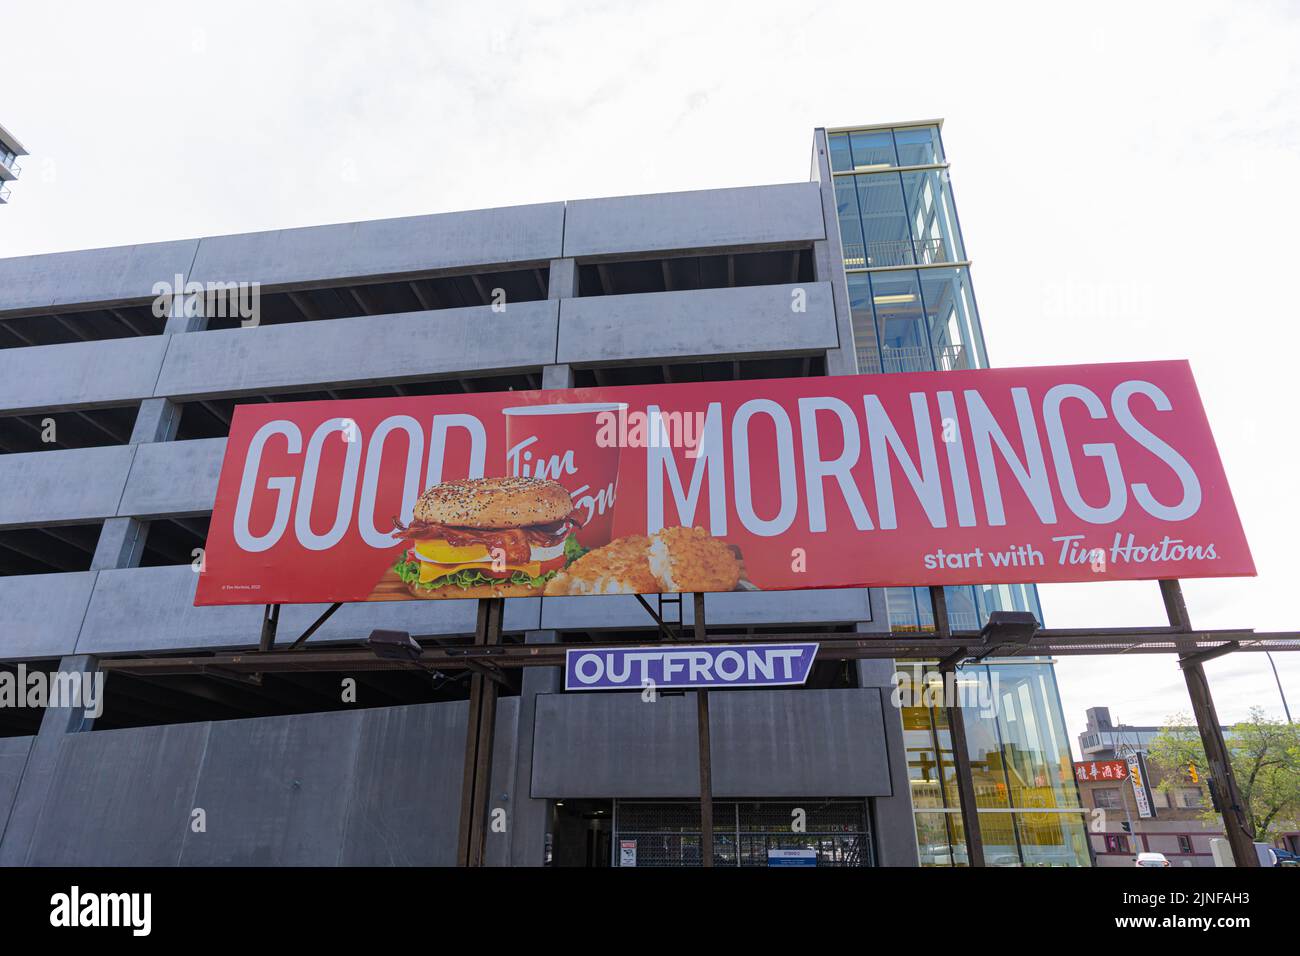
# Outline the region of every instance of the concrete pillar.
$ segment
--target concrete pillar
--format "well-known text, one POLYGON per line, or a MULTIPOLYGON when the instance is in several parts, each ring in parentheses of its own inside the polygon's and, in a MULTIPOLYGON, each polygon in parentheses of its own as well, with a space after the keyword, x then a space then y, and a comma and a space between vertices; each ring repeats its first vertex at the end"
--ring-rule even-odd
POLYGON ((567 389, 573 387, 574 379, 572 367, 567 364, 543 366, 542 389, 567 389))
MULTIPOLYGON (((63 740, 66 735, 89 729, 93 722, 81 706, 48 707, 43 716, 40 727, 32 742, 24 771, 7 822, 0 819, 0 866, 21 866, 27 864, 41 811, 49 795, 63 740)), ((61 673, 79 673, 93 677, 97 672, 96 659, 85 654, 61 658, 58 668, 61 673)))
POLYGON ((148 529, 145 523, 133 517, 115 517, 105 520, 89 570, 138 567, 142 556, 148 529))
MULTIPOLYGON (((562 692, 562 669, 554 667, 528 667, 523 670, 518 712, 516 752, 509 866, 541 866, 545 864, 546 847, 553 809, 552 801, 531 798, 531 787, 534 731, 537 695, 562 692)), ((576 295, 577 273, 573 259, 552 260, 550 275, 550 298, 568 298, 576 295)), ((543 367, 542 389, 563 389, 573 387, 573 369, 565 363, 543 367)), ((554 644, 559 642, 559 633, 553 630, 537 630, 525 632, 525 644, 554 644)))
MULTIPOLYGON (((545 851, 553 808, 552 801, 531 798, 531 786, 536 699, 538 695, 560 693, 562 686, 561 668, 556 667, 524 667, 519 705, 517 755, 509 863, 513 866, 542 866, 545 862, 545 851)), ((558 631, 526 631, 525 644, 556 644, 559 639, 558 631)))
POLYGON ((548 299, 561 299, 578 297, 578 269, 575 260, 571 258, 552 259, 549 268, 549 284, 548 299))
POLYGON ((165 398, 150 398, 142 401, 137 416, 129 444, 137 444, 168 441, 174 440, 180 422, 181 406, 165 398))
MULTIPOLYGON (((877 797, 872 800, 872 838, 878 866, 918 866, 919 860, 901 713, 891 700, 896 662, 891 659, 859 660, 857 667, 860 687, 878 689, 881 697, 892 793, 890 797, 877 797)), ((871 589, 870 596, 873 621, 855 624, 855 631, 859 633, 888 633, 889 625, 883 589, 871 589)))
POLYGON ((826 239, 814 243, 814 279, 831 283, 839 346, 826 352, 827 375, 843 375, 877 370, 858 368, 846 278, 843 269, 843 249, 839 229, 833 178, 830 167, 825 129, 815 129, 812 163, 812 179, 820 184, 820 194, 826 239))

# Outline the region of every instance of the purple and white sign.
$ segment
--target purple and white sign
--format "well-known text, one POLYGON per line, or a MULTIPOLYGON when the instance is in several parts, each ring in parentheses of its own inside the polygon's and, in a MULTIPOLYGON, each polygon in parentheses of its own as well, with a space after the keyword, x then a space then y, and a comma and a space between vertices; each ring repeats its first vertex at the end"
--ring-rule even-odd
POLYGON ((651 686, 661 689, 704 689, 801 685, 806 681, 819 647, 816 643, 767 644, 746 643, 732 645, 583 648, 566 650, 565 690, 619 690, 640 689, 651 686))

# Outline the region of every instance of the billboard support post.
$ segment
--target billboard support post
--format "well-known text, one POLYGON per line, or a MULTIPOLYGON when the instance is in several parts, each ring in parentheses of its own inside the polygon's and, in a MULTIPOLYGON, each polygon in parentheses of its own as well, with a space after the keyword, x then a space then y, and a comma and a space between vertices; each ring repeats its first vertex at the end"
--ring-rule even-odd
MULTIPOLYGON (((946 708, 946 712, 952 746, 958 792, 969 867, 985 867, 985 862, 975 793, 962 709, 955 693, 946 708)), ((943 639, 951 638, 951 632, 944 589, 941 585, 929 587, 936 637, 943 639)), ((956 670, 958 659, 965 655, 958 653, 947 656, 941 664, 941 674, 946 681, 948 673, 953 675, 952 688, 956 689, 956 670)))
MULTIPOLYGON (((701 818, 701 866, 712 867, 714 853, 712 784, 711 779, 711 750, 709 696, 707 690, 696 691, 697 709, 701 818)), ((697 591, 694 595, 694 633, 696 641, 706 641, 705 605, 704 594, 697 591)))
MULTIPOLYGON (((1189 693, 1195 718, 1212 777, 1219 789, 1221 810, 1226 835, 1237 867, 1260 866, 1254 843, 1254 836, 1247 822, 1244 808, 1203 666, 1204 656, 1195 652, 1180 651, 1179 661, 1189 693)), ((1170 626, 1177 631, 1192 632, 1192 627, 1179 580, 1162 579, 1159 583, 1170 626)))
MULTIPOLYGON (((499 692, 498 682, 489 674, 475 671, 470 680, 470 694, 467 717, 467 735, 463 775, 457 861, 458 866, 479 867, 484 865, 487 819, 490 809, 490 782, 497 703, 499 692)), ((477 650, 500 645, 501 639, 504 598, 479 599, 477 624, 474 643, 477 650)))

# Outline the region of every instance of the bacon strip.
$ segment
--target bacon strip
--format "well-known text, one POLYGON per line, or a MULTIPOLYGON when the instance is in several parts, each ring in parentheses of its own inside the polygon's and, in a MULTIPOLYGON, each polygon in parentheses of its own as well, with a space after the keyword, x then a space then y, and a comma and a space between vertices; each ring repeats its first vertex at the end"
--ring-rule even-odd
POLYGON ((395 533, 400 541, 445 539, 452 547, 484 546, 490 553, 497 548, 501 548, 508 563, 523 563, 530 559, 532 546, 553 547, 562 543, 571 532, 584 524, 580 511, 576 509, 559 522, 516 528, 473 528, 422 521, 412 521, 410 525, 404 525, 395 517, 393 521, 395 533))

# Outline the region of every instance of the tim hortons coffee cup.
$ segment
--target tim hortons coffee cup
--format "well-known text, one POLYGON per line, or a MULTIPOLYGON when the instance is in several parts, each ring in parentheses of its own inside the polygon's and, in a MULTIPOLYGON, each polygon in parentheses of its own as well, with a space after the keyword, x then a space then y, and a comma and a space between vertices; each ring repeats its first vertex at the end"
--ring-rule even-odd
MULTIPOLYGON (((617 492, 620 452, 619 441, 599 441, 602 427, 612 416, 616 419, 626 415, 627 404, 620 402, 533 405, 506 408, 506 464, 509 475, 555 480, 570 492, 575 510, 584 523, 575 533, 580 544, 588 550, 603 546, 612 540, 614 509, 617 492)), ((605 427, 605 435, 618 432, 605 427)))

